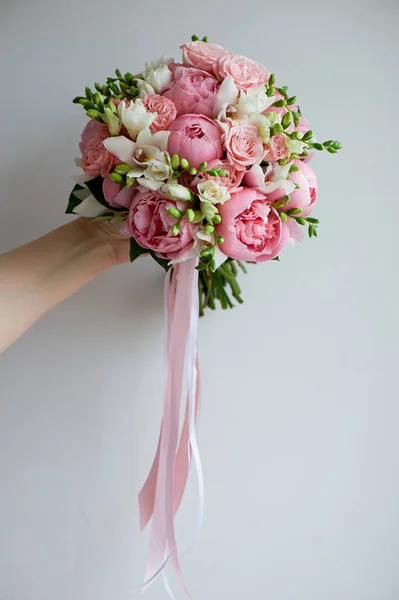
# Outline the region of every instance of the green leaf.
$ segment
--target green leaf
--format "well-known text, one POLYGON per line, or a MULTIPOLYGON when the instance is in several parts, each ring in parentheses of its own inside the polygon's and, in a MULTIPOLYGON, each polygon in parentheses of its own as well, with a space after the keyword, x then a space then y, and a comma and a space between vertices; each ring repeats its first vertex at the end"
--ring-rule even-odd
POLYGON ((73 214, 75 209, 78 205, 82 203, 82 200, 76 197, 75 194, 76 191, 83 189, 83 186, 76 184, 73 189, 69 197, 67 208, 65 212, 67 213, 65 214, 73 214))
POLYGON ((144 252, 149 252, 149 253, 154 260, 167 272, 171 267, 172 265, 169 264, 170 261, 165 259, 159 258, 153 251, 149 251, 147 250, 144 252))
POLYGON ((148 253, 148 250, 147 250, 143 248, 138 244, 134 238, 130 238, 130 262, 132 262, 137 259, 140 255, 148 253))
POLYGON ((271 260, 276 261, 280 262, 280 260, 279 256, 277 256, 271 260))
POLYGON ((114 212, 126 211, 126 208, 122 207, 121 208, 117 208, 110 206, 108 202, 105 200, 102 189, 103 183, 103 178, 99 176, 85 183, 85 184, 92 194, 97 201, 104 206, 114 212))

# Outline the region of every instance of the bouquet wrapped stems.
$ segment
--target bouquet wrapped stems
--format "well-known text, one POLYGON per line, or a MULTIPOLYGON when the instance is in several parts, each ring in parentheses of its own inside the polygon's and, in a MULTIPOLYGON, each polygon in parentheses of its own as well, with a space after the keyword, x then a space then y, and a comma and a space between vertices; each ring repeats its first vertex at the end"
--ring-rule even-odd
POLYGON ((230 296, 239 304, 243 303, 241 296, 241 289, 237 281, 238 267, 246 274, 246 269, 242 262, 230 259, 213 272, 209 270, 200 270, 198 282, 199 304, 199 312, 200 316, 204 316, 204 310, 208 307, 213 310, 216 308, 216 302, 218 301, 223 309, 232 308, 236 306, 230 296))

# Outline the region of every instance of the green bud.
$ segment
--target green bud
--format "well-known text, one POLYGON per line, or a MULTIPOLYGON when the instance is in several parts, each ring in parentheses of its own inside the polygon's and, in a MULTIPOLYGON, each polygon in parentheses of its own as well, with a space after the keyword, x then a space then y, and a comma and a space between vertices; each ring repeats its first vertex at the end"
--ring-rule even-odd
POLYGON ((204 249, 200 252, 200 255, 203 257, 205 257, 213 255, 214 251, 214 247, 208 247, 204 249))
POLYGON ((180 159, 178 155, 179 154, 174 154, 171 158, 171 165, 172 169, 177 170, 180 165, 180 159))
POLYGON ((185 215, 186 213, 186 218, 188 222, 193 222, 195 218, 195 212, 193 209, 189 208, 188 210, 187 208, 185 215))
POLYGON ((278 161, 281 166, 283 166, 287 165, 290 159, 288 158, 290 157, 285 157, 287 158, 281 159, 278 161))
POLYGON ((213 219, 213 223, 216 224, 220 224, 222 220, 221 216, 219 214, 215 214, 214 218, 213 219))
POLYGON ((86 113, 87 116, 92 119, 96 119, 96 118, 100 117, 100 113, 98 110, 94 109, 89 109, 86 113))
POLYGON ((297 223, 301 225, 306 225, 306 219, 302 217, 294 217, 297 223))
POLYGON ((268 97, 272 97, 273 96, 275 92, 274 87, 269 87, 266 92, 266 93, 268 97))
POLYGON ((128 164, 123 163, 116 166, 115 165, 114 172, 120 175, 127 175, 128 172, 131 171, 132 167, 128 164))
POLYGON ((210 234, 214 233, 215 229, 213 225, 209 225, 209 224, 204 227, 205 232, 210 234))
POLYGON ((119 94, 120 91, 116 84, 114 82, 110 81, 108 85, 109 85, 110 90, 115 94, 119 94))
POLYGON ((289 216, 293 216, 300 215, 302 212, 302 210, 298 208, 292 208, 294 209, 290 209, 287 213, 289 216))
POLYGON ((293 97, 288 98, 287 103, 288 106, 290 106, 296 103, 297 98, 295 97, 297 96, 293 96, 293 97))
POLYGON ((282 121, 282 125, 283 129, 287 129, 290 125, 292 120, 292 113, 290 112, 288 112, 283 116, 282 121))
POLYGON ((285 206, 285 202, 284 201, 280 201, 278 202, 274 202, 272 206, 276 209, 280 209, 284 207, 285 206))
POLYGON ((270 132, 271 136, 277 135, 282 133, 283 132, 283 128, 281 124, 279 123, 275 123, 271 128, 270 132))
POLYGON ((286 101, 288 99, 287 88, 285 87, 280 87, 276 88, 278 92, 283 96, 286 101))
POLYGON ((301 116, 299 112, 292 111, 295 126, 298 126, 300 118, 300 116, 301 116))
POLYGON ((194 176, 197 175, 198 172, 196 168, 194 168, 194 167, 189 170, 190 175, 194 176))
POLYGON ((174 207, 173 208, 169 208, 167 212, 168 212, 169 215, 175 218, 179 219, 182 217, 182 213, 178 208, 174 207))
POLYGON ((312 139, 314 135, 314 132, 312 130, 308 130, 304 135, 303 134, 302 141, 308 141, 312 139))
POLYGON ((182 160, 181 158, 180 164, 182 168, 182 169, 187 170, 188 170, 190 166, 189 165, 188 161, 184 158, 182 160))
POLYGON ((92 102, 85 98, 79 101, 79 102, 85 109, 86 110, 92 109, 96 109, 96 105, 92 102))
POLYGON ((271 106, 274 107, 283 107, 286 103, 286 101, 282 99, 277 101, 271 106))
POLYGON ((299 155, 297 153, 293 153, 290 155, 290 159, 294 160, 298 160, 299 159, 299 155))
POLYGON ((199 223, 203 221, 203 215, 201 211, 195 211, 195 216, 193 222, 195 223, 199 223))
POLYGON ((177 236, 179 234, 180 230, 180 224, 176 224, 172 226, 171 232, 173 236, 177 236))
POLYGON ((325 150, 324 149, 324 148, 322 144, 316 142, 313 144, 313 148, 319 151, 325 150))
POLYGON ((300 189, 300 185, 299 184, 295 184, 295 189, 300 189))
POLYGON ((120 88, 124 91, 126 91, 130 89, 130 86, 123 81, 120 81, 119 86, 120 84, 120 88))
POLYGON ((290 136, 292 140, 300 140, 302 139, 302 135, 301 132, 297 131, 293 131, 290 136))
POLYGON ((299 171, 299 167, 298 166, 293 164, 292 166, 291 164, 290 171, 291 172, 295 172, 299 171))
POLYGON ((72 102, 75 104, 79 104, 78 103, 82 104, 82 101, 86 101, 86 98, 78 96, 74 98, 72 102))
POLYGON ((224 177, 228 176, 229 174, 230 173, 226 170, 221 168, 217 168, 218 174, 219 176, 224 177))
POLYGON ((136 87, 132 85, 129 90, 131 95, 134 96, 136 96, 138 91, 138 87, 137 89, 136 87))
POLYGON ((309 224, 308 230, 308 234, 309 238, 312 238, 314 232, 314 228, 312 224, 309 224))
POLYGON ((103 96, 109 96, 110 94, 110 90, 108 86, 104 84, 102 87, 101 92, 103 96))
POLYGON ((329 146, 334 144, 334 140, 328 140, 324 142, 323 141, 323 145, 326 149, 329 146))
POLYGON ((193 42, 196 41, 200 41, 200 37, 199 39, 198 36, 194 35, 193 34, 191 38, 193 42))
POLYGON ((207 175, 208 174, 212 176, 217 176, 218 174, 217 170, 216 169, 212 169, 212 170, 207 171, 207 175))
POLYGON ((332 147, 328 147, 327 150, 329 153, 333 154, 337 153, 337 150, 332 147))
POLYGON ((109 178, 116 183, 121 184, 124 182, 123 177, 119 174, 115 172, 111 173, 110 172, 109 178))
POLYGON ((124 79, 120 70, 116 68, 115 73, 118 79, 123 81, 124 79))
POLYGON ((131 86, 134 85, 135 81, 134 76, 129 72, 127 72, 124 77, 125 81, 131 86))
POLYGON ((137 180, 133 177, 127 177, 126 179, 126 183, 127 187, 131 187, 135 182, 137 180))
POLYGON ((94 95, 94 101, 98 108, 100 112, 103 112, 104 108, 104 105, 102 95, 97 91, 94 95))
POLYGON ((202 162, 199 167, 199 171, 205 171, 205 170, 207 167, 207 162, 202 162))
POLYGON ((107 107, 112 113, 117 114, 117 109, 115 105, 111 100, 109 103, 108 101, 107 107))
POLYGON ((333 147, 337 150, 343 149, 341 148, 343 147, 342 144, 338 141, 332 141, 334 142, 330 145, 333 147))
POLYGON ((215 259, 212 258, 212 260, 210 262, 209 268, 212 273, 214 273, 216 270, 216 263, 215 259))
POLYGON ((282 200, 282 202, 283 200, 285 204, 289 202, 290 201, 290 197, 291 196, 287 195, 283 197, 282 200))
POLYGON ((307 221, 313 224, 319 224, 319 220, 315 218, 311 217, 307 217, 307 221))
POLYGON ((269 78, 268 83, 269 87, 273 86, 275 82, 275 75, 276 74, 272 73, 269 78))
POLYGON ((97 82, 95 82, 94 87, 95 85, 95 89, 101 93, 102 89, 101 85, 97 82))
POLYGON ((221 236, 217 236, 216 239, 216 244, 219 245, 224 243, 224 238, 221 236))
POLYGON ((93 101, 93 94, 90 88, 90 87, 87 86, 85 89, 86 97, 91 101, 93 101))
POLYGON ((281 221, 286 222, 287 222, 288 218, 286 214, 287 213, 281 212, 279 213, 281 221))
POLYGON ((207 35, 203 37, 202 40, 203 42, 208 43, 209 38, 208 37, 207 35))

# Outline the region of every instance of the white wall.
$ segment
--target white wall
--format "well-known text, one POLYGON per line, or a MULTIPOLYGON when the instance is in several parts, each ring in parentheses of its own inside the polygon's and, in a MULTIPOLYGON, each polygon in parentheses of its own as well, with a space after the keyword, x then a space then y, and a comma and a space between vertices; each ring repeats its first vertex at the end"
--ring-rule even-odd
MULTIPOLYGON (((256 266, 242 281, 246 303, 232 312, 208 314, 200 325, 204 402, 200 439, 206 479, 206 521, 199 545, 182 561, 194 600, 244 599, 303 600, 396 600, 399 596, 399 465, 397 369, 398 349, 398 119, 398 43, 399 7, 396 1, 288 1, 280 4, 249 0, 234 9, 232 0, 154 2, 87 0, 2 0, 0 11, 1 88, 0 101, 0 252, 39 236, 70 218, 62 215, 70 188, 79 134, 85 120, 83 112, 69 102, 89 83, 106 78, 116 66, 134 71, 163 52, 179 56, 178 46, 195 32, 267 64, 298 97, 320 139, 339 138, 346 148, 339 156, 319 155, 313 162, 320 178, 320 237, 284 253, 282 262, 256 266)), ((162 352, 163 329, 161 269, 148 259, 107 272, 50 313, 0 359, 0 599, 7 600, 127 600, 142 581, 148 538, 138 532, 136 495, 152 461, 161 413, 163 379, 162 352)), ((190 540, 196 516, 194 480, 177 524, 183 546, 190 540)), ((166 598, 160 582, 147 593, 148 600, 166 598)))

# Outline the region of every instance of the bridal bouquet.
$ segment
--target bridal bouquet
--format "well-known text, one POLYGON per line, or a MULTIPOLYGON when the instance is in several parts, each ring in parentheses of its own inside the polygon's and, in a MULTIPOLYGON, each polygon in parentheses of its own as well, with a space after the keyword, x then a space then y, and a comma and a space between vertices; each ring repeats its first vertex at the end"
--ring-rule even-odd
POLYGON ((96 83, 73 101, 82 106, 89 120, 82 133, 80 145, 81 157, 75 163, 83 169, 70 196, 67 212, 121 223, 121 232, 130 238, 131 261, 147 253, 167 270, 165 297, 167 324, 168 377, 165 394, 165 410, 157 454, 148 479, 140 495, 141 521, 143 528, 153 516, 152 542, 146 582, 150 582, 160 573, 168 559, 181 579, 174 534, 173 518, 183 495, 190 459, 193 453, 201 483, 201 471, 195 437, 195 422, 198 405, 198 378, 196 340, 197 320, 207 306, 214 310, 217 300, 224 309, 242 301, 237 275, 238 267, 245 269, 245 264, 277 260, 286 245, 302 239, 304 229, 310 238, 317 237, 318 220, 312 216, 318 193, 317 178, 309 163, 316 150, 334 154, 342 147, 335 139, 319 143, 299 107, 296 95, 291 95, 264 66, 193 35, 192 41, 182 45, 182 63, 166 57, 146 64, 142 72, 135 75, 118 71, 103 84, 96 83), (188 405, 179 444, 179 411, 185 367, 188 371, 188 405))

